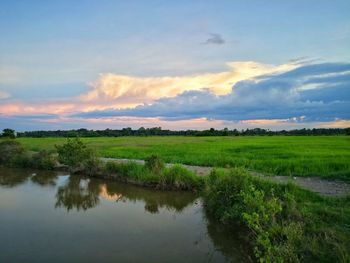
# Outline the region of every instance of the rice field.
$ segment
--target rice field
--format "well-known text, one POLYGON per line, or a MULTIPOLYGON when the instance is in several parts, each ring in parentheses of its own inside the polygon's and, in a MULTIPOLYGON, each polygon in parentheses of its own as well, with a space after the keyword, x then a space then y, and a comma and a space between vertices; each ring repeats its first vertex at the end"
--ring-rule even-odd
MULTIPOLYGON (((304 176, 317 176, 350 180, 350 136, 285 136, 207 137, 155 136, 153 137, 110 137, 82 138, 90 147, 94 148, 101 157, 144 159, 153 154, 160 156, 165 162, 220 167, 241 167, 264 173, 279 175, 304 176)), ((65 142, 66 138, 18 138, 27 150, 36 151, 43 149, 54 149, 54 145, 65 142)))

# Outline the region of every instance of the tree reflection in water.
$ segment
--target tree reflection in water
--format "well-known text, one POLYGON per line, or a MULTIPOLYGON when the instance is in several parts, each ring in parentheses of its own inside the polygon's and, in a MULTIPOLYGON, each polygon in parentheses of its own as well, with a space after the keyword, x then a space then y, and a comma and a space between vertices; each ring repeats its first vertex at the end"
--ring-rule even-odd
POLYGON ((36 173, 31 178, 31 180, 32 182, 42 186, 54 186, 56 185, 56 181, 58 176, 56 172, 48 171, 40 171, 36 173))
MULTIPOLYGON (((43 188, 50 187, 52 192, 57 189, 55 197, 55 208, 61 207, 69 211, 74 209, 78 211, 90 209, 98 205, 103 200, 107 200, 115 203, 117 208, 119 202, 127 202, 131 207, 133 203, 139 203, 144 204, 145 211, 152 214, 156 214, 165 209, 165 210, 176 213, 181 213, 186 207, 194 204, 199 196, 189 192, 161 191, 114 182, 76 175, 68 176, 61 176, 57 173, 51 172, 34 172, 29 170, 11 169, 1 168, 0 175, 0 186, 6 188, 15 187, 23 184, 27 184, 32 188, 43 188), (28 184, 30 181, 32 185, 28 184)), ((252 254, 248 247, 247 232, 238 227, 234 229, 228 227, 215 220, 204 210, 203 218, 205 222, 204 230, 195 242, 197 245, 208 238, 213 242, 214 247, 210 256, 214 262, 217 256, 224 255, 228 261, 241 262, 250 262, 249 254, 252 254)))
POLYGON ((0 178, 0 185, 3 186, 11 188, 19 185, 25 183, 31 174, 31 172, 26 171, 28 170, 16 169, 11 169, 3 167, 1 167, 0 178))
POLYGON ((74 175, 69 177, 67 182, 62 186, 58 187, 56 195, 56 202, 55 207, 65 207, 69 212, 71 209, 82 210, 86 210, 94 207, 99 204, 101 198, 112 201, 124 201, 135 202, 140 201, 145 203, 145 210, 150 213, 158 213, 160 208, 164 208, 171 211, 181 212, 184 208, 190 204, 192 204, 197 197, 195 194, 187 192, 176 192, 158 191, 130 185, 114 182, 108 182, 93 178, 84 178, 78 175, 74 175))
POLYGON ((99 204, 99 199, 100 187, 96 180, 90 179, 84 179, 79 176, 70 176, 67 181, 65 185, 58 187, 56 195, 56 202, 55 207, 65 207, 69 211, 74 208, 79 211, 80 210, 86 210, 94 207, 99 204))
POLYGON ((189 192, 163 191, 159 191, 136 186, 129 185, 120 183, 109 182, 109 183, 101 185, 101 196, 105 198, 110 200, 114 198, 117 201, 129 201, 134 202, 141 201, 145 203, 145 211, 154 214, 158 213, 161 208, 167 209, 169 211, 173 211, 180 212, 186 207, 194 202, 198 197, 194 194, 189 192))

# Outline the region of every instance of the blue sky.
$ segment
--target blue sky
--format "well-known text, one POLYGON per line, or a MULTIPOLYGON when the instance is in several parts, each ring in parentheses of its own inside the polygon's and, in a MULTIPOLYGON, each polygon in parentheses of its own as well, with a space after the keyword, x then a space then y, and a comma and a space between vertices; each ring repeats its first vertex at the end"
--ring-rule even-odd
MULTIPOLYGON (((10 1, 2 0, 0 6, 0 128, 11 127, 18 129, 44 129, 87 127, 96 128, 119 127, 160 126, 183 129, 189 126, 192 117, 191 128, 222 127, 240 127, 258 124, 273 128, 334 125, 348 125, 349 113, 349 70, 332 71, 336 65, 348 65, 350 61, 350 1, 344 1, 121 1, 10 1), (205 106, 236 95, 234 85, 243 94, 244 87, 251 92, 243 100, 260 96, 257 82, 260 76, 267 76, 273 84, 284 74, 310 66, 314 68, 326 67, 321 77, 333 74, 337 84, 324 80, 318 85, 313 79, 321 74, 308 72, 307 78, 296 76, 289 80, 291 93, 296 89, 299 97, 289 108, 279 108, 282 114, 263 114, 250 104, 237 106, 234 101, 225 102, 226 114, 234 112, 239 116, 222 117, 222 106, 208 110, 205 106), (206 96, 194 103, 192 99, 185 109, 194 109, 184 116, 183 112, 171 112, 174 106, 164 105, 164 100, 171 101, 171 105, 180 105, 178 100, 189 94, 206 96), (326 109, 319 111, 322 116, 315 118, 313 110, 299 104, 311 99, 312 103, 332 103, 332 113, 326 109), (326 98, 336 97, 339 92, 344 95, 340 98, 341 104, 334 113, 335 103, 339 98, 326 102, 326 98), (150 113, 150 109, 160 104, 167 109, 150 113), (223 74, 227 82, 221 80, 223 74), (259 121, 252 124, 247 121, 259 121)), ((269 102, 264 104, 264 112, 273 112, 273 100, 279 98, 271 96, 269 102)), ((274 86, 279 92, 288 82, 284 80, 283 85, 274 86)), ((254 103, 261 103, 257 98, 254 103)))

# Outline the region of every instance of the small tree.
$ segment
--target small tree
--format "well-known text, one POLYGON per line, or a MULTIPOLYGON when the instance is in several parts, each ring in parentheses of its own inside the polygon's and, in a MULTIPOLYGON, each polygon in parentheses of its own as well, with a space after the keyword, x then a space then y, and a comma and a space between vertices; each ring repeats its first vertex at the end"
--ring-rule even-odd
POLYGON ((57 150, 58 154, 58 158, 59 162, 63 164, 68 165, 71 171, 73 172, 75 171, 84 169, 84 163, 94 157, 93 151, 86 146, 79 138, 75 138, 73 139, 67 139, 66 143, 62 145, 57 145, 55 146, 57 150))
POLYGON ((16 136, 15 130, 7 128, 3 130, 2 137, 4 137, 14 139, 16 136))

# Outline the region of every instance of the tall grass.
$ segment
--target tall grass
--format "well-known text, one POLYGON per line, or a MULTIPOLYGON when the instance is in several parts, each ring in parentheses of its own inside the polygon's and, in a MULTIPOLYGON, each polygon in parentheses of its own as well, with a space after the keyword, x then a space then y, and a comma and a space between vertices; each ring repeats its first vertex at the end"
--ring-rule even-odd
POLYGON ((142 185, 154 187, 158 189, 169 190, 186 190, 195 191, 200 190, 203 184, 203 179, 197 176, 197 175, 180 165, 175 165, 171 167, 163 168, 157 171, 156 171, 147 165, 143 165, 135 163, 136 162, 121 163, 110 161, 106 163, 104 172, 110 177, 126 182, 129 182, 142 185))

